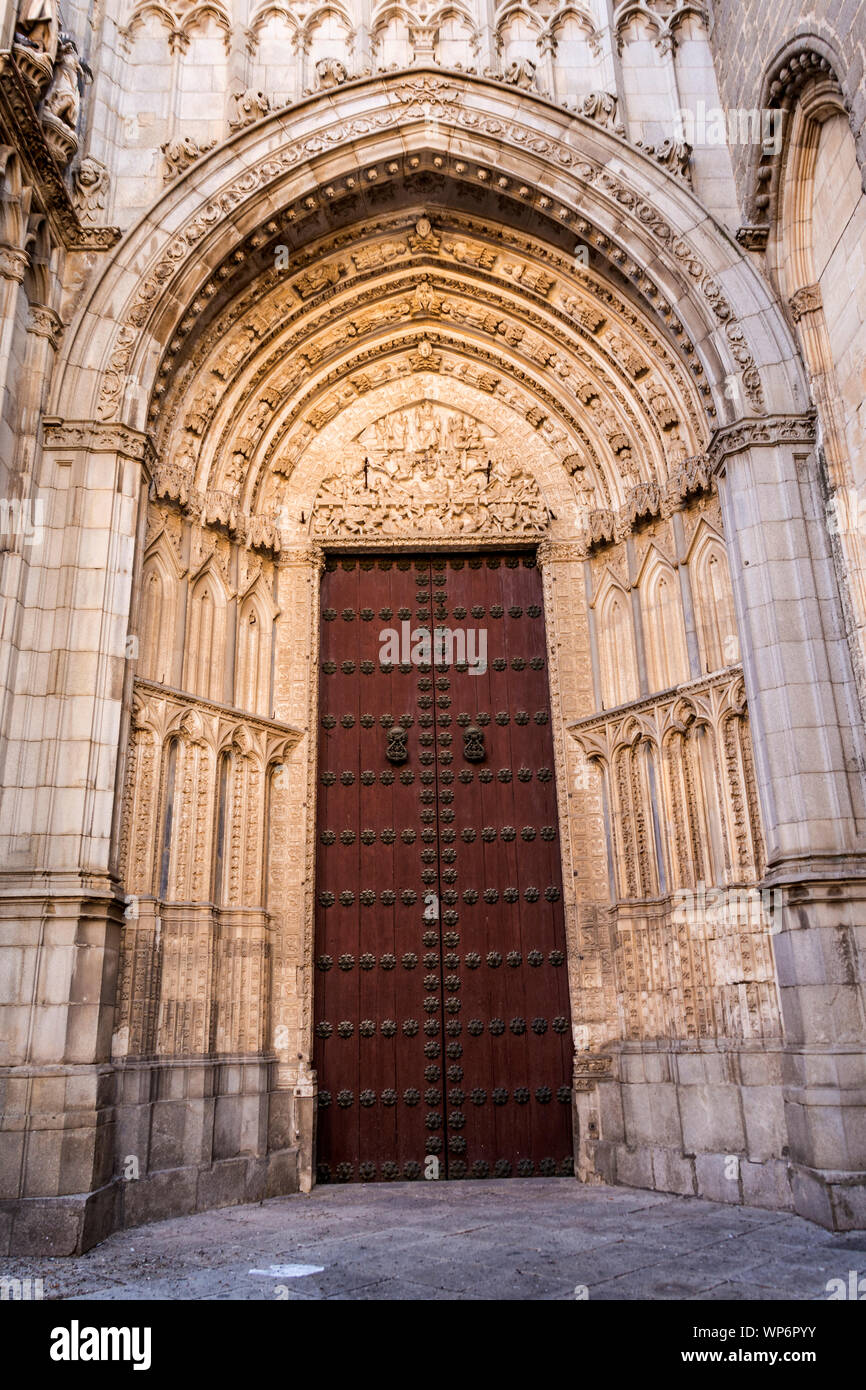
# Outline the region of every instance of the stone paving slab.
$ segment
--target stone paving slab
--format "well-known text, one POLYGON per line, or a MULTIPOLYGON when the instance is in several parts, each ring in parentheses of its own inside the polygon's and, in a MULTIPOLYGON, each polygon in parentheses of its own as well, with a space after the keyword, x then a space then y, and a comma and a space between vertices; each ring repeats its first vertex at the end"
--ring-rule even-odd
POLYGON ((43 1279, 46 1299, 243 1301, 574 1300, 580 1287, 594 1300, 826 1300, 828 1280, 866 1272, 866 1232, 835 1235, 792 1215, 624 1188, 589 1187, 556 1178, 479 1183, 350 1185, 204 1213, 119 1232, 82 1257, 71 1259, 7 1259, 0 1275, 43 1279), (322 1272, 293 1277, 250 1272, 291 1265, 322 1266, 322 1272))

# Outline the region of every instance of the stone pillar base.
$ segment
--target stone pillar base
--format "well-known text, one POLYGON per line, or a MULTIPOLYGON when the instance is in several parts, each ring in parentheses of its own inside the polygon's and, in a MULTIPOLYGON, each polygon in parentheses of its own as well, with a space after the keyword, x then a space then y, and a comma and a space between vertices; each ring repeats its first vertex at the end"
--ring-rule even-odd
POLYGON ((43 1256, 52 1257, 80 1255, 106 1238, 118 1226, 121 1201, 120 1183, 114 1181, 92 1193, 65 1196, 24 1198, 13 1201, 0 1202, 0 1251, 7 1256, 43 1256))
POLYGON ((794 1164, 790 1168, 790 1178, 795 1212, 803 1217, 835 1232, 866 1229, 866 1175, 862 1172, 832 1172, 817 1170, 794 1164))
POLYGON ((293 1194, 299 1190, 297 1149, 286 1149, 261 1156, 242 1156, 220 1160, 206 1167, 183 1167, 150 1173, 137 1180, 122 1183, 122 1202, 118 1226, 126 1228, 221 1207, 260 1202, 268 1198, 293 1194))

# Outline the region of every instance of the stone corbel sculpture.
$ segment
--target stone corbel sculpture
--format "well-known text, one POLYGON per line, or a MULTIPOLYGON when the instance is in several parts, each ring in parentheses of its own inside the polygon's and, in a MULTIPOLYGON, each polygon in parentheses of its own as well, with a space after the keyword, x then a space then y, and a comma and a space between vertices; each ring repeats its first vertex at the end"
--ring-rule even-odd
POLYGON ((110 179, 106 166, 99 160, 91 156, 85 156, 72 173, 72 198, 82 225, 89 226, 104 224, 110 179))

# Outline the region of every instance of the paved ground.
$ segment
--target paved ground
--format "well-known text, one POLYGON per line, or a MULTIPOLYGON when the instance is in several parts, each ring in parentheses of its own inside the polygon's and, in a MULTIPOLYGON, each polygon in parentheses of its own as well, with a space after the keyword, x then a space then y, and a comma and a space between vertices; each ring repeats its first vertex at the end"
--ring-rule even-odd
POLYGON ((620 1188, 585 1188, 564 1178, 476 1183, 413 1183, 317 1188, 313 1193, 195 1215, 118 1233, 80 1259, 5 1260, 0 1275, 43 1277, 45 1299, 344 1300, 511 1299, 515 1300, 628 1299, 699 1300, 826 1300, 828 1280, 866 1273, 866 1234, 833 1235, 794 1216, 620 1188))

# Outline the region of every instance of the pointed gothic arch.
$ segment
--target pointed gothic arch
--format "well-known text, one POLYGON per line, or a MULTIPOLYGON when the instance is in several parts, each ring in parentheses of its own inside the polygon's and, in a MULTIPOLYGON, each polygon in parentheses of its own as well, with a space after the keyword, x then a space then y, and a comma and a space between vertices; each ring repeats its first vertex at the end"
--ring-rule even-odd
POLYGON ((679 578, 671 563, 654 545, 648 549, 639 581, 639 589, 649 688, 652 692, 667 689, 689 679, 689 666, 679 578))
POLYGON ((696 531, 688 556, 688 562, 695 612, 701 671, 708 673, 726 668, 740 661, 740 649, 727 554, 723 539, 703 520, 696 531))
POLYGON ((639 682, 632 607, 629 594, 612 574, 608 573, 602 582, 594 602, 601 671, 602 707, 611 708, 626 704, 639 696, 639 682))
POLYGON ((222 700, 225 688, 225 664, 227 651, 228 597, 224 583, 213 565, 208 564, 195 580, 190 589, 185 642, 184 686, 203 698, 222 700))

